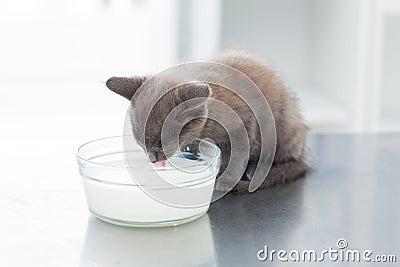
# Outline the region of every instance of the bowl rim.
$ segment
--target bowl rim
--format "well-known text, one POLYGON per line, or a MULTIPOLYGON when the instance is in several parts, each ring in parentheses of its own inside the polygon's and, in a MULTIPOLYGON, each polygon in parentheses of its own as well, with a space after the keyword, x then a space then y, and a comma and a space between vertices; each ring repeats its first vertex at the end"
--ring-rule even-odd
MULTIPOLYGON (((86 146, 93 143, 105 140, 119 138, 123 139, 124 135, 114 135, 116 136, 111 136, 107 137, 99 138, 86 142, 78 147, 78 148, 75 153, 78 160, 93 165, 95 165, 107 168, 120 169, 129 169, 129 165, 123 166, 116 166, 110 165, 103 163, 95 162, 82 156, 81 154, 81 150, 86 146)), ((203 142, 205 142, 214 147, 216 152, 216 158, 220 159, 221 155, 221 152, 219 147, 213 143, 204 139, 197 139, 203 142)), ((169 170, 165 167, 161 167, 163 168, 155 168, 155 170, 169 170)), ((122 149, 123 150, 117 153, 122 153, 126 152, 122 149)), ((134 150, 131 152, 135 152, 140 150, 134 150)), ((173 169, 173 167, 170 168, 173 169)), ((131 135, 126 135, 129 136, 131 135)))

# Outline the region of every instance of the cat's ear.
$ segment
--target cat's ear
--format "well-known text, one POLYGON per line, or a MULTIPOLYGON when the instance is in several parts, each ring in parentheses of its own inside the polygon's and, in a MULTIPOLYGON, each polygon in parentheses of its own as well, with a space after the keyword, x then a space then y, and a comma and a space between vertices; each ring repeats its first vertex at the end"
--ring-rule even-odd
POLYGON ((177 88, 175 92, 175 99, 178 104, 183 105, 182 109, 180 109, 184 111, 177 114, 176 120, 181 121, 185 120, 189 117, 207 117, 208 113, 207 105, 207 101, 211 96, 212 92, 210 87, 208 84, 200 82, 195 82, 193 83, 189 83, 184 85, 177 88))
POLYGON ((107 80, 106 85, 109 89, 118 94, 128 99, 129 100, 131 100, 133 96, 139 87, 145 82, 146 78, 147 77, 139 76, 129 78, 125 77, 111 77, 111 78, 107 80))
MULTIPOLYGON (((205 98, 209 98, 211 95, 211 90, 210 86, 206 83, 200 82, 191 82, 193 83, 188 83, 178 87, 175 92, 177 101, 181 103, 190 99, 202 97, 205 98)), ((204 101, 207 99, 201 99, 204 101)))

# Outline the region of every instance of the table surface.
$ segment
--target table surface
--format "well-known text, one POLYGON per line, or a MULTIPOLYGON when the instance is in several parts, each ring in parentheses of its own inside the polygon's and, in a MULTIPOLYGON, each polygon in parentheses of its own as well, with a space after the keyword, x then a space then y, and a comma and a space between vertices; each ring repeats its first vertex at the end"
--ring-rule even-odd
MULTIPOLYGON (((94 218, 87 210, 73 153, 64 161, 57 161, 55 155, 61 151, 74 151, 70 144, 58 144, 53 151, 47 151, 39 156, 31 154, 15 155, 15 160, 8 159, 2 167, 15 180, 6 182, 7 177, 0 182, 0 206, 2 213, 0 224, 0 246, 2 266, 240 266, 287 265, 276 258, 260 261, 257 257, 258 252, 268 246, 269 252, 273 250, 300 251, 313 249, 317 253, 330 247, 337 249, 337 239, 346 239, 349 249, 370 250, 375 255, 395 255, 400 262, 400 211, 398 207, 400 191, 400 134, 383 134, 379 135, 312 135, 309 139, 313 171, 305 178, 293 183, 250 194, 232 193, 211 205, 208 214, 193 222, 181 226, 158 229, 137 229, 114 226, 94 218), (42 163, 43 168, 37 169, 39 159, 42 163)), ((335 265, 325 259, 326 264, 335 265)))

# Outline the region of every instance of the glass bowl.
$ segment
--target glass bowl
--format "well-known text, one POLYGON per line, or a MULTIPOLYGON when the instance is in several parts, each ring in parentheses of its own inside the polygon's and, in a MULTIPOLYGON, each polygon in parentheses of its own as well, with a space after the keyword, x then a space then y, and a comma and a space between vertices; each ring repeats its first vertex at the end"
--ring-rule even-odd
POLYGON ((124 137, 119 136, 100 139, 89 142, 78 148, 77 155, 79 170, 82 179, 89 211, 98 218, 111 223, 126 226, 146 227, 169 226, 185 223, 196 219, 206 213, 209 207, 217 174, 220 166, 220 149, 212 143, 204 140, 199 140, 191 150, 179 151, 162 163, 151 164, 141 147, 134 142, 130 142, 129 149, 124 148, 124 137))

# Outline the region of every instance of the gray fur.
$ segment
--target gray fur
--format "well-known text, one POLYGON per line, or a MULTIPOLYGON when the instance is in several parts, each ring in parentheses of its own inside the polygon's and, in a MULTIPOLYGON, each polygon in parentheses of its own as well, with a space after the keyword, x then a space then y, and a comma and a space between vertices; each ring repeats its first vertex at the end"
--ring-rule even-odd
MULTIPOLYGON (((226 103, 237 113, 242 120, 249 135, 250 149, 249 162, 244 176, 237 186, 237 190, 247 189, 248 183, 252 176, 260 154, 261 144, 259 127, 252 112, 242 99, 230 91, 214 84, 195 83, 179 87, 167 94, 159 101, 150 114, 146 124, 141 116, 147 108, 146 104, 149 100, 154 98, 156 88, 142 88, 137 91, 141 84, 145 81, 147 77, 120 78, 114 77, 108 80, 106 84, 108 88, 128 99, 132 99, 132 123, 134 135, 139 144, 146 148, 152 161, 161 161, 175 151, 166 151, 161 149, 160 135, 162 124, 166 117, 174 107, 188 99, 199 97, 210 97, 226 103), (146 128, 146 136, 141 136, 139 129, 146 128)), ((231 52, 214 59, 214 62, 225 64, 234 68, 247 75, 260 89, 264 95, 270 107, 275 120, 277 139, 276 153, 271 170, 267 178, 261 186, 263 188, 292 181, 305 175, 309 169, 306 156, 306 138, 307 128, 304 124, 294 97, 290 94, 282 82, 270 68, 256 57, 239 52, 231 52)), ((230 141, 223 127, 214 121, 206 118, 199 118, 188 123, 182 130, 179 138, 182 146, 186 146, 198 138, 210 138, 220 147, 222 154, 222 164, 220 174, 226 168, 230 153, 230 141)), ((205 116, 208 112, 206 103, 200 103, 196 110, 203 110, 205 116)), ((168 81, 160 81, 159 86, 168 86, 168 81)), ((189 112, 192 107, 187 107, 189 112)))

